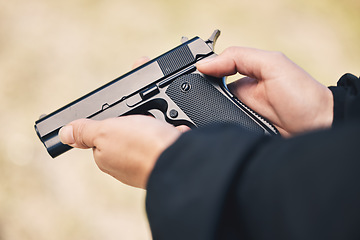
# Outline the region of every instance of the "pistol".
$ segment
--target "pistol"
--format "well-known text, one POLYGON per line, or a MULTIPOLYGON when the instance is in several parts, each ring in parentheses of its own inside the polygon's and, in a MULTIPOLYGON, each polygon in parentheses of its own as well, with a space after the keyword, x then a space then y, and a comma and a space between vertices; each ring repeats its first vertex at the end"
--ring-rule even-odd
POLYGON ((199 128, 215 124, 221 124, 226 123, 239 125, 250 131, 261 134, 277 135, 278 131, 272 124, 248 107, 230 93, 225 82, 225 78, 217 78, 205 75, 196 70, 196 63, 200 60, 217 56, 214 52, 214 45, 220 34, 220 30, 215 30, 209 39, 205 41, 198 37, 189 39, 182 37, 182 44, 87 94, 59 109, 47 115, 43 115, 40 119, 35 122, 35 129, 38 136, 50 155, 54 158, 70 149, 70 146, 62 144, 58 134, 61 127, 77 119, 86 118, 98 120, 135 114, 151 115, 156 118, 176 126, 181 125, 186 125, 192 128, 199 128))

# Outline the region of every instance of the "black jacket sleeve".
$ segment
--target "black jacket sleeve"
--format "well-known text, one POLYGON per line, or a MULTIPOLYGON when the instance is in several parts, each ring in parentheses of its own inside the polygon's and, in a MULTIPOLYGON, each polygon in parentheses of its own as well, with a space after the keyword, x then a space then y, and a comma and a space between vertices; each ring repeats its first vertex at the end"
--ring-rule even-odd
POLYGON ((329 87, 333 94, 334 100, 334 118, 333 125, 335 126, 341 124, 345 121, 354 119, 355 118, 359 119, 360 113, 360 83, 359 78, 351 74, 345 74, 339 80, 336 87, 329 87))
POLYGON ((204 129, 198 129, 184 134, 169 148, 160 157, 149 180, 146 206, 150 225, 154 239, 309 239, 360 239, 360 223, 360 126, 355 109, 359 108, 358 79, 354 77, 354 82, 333 88, 337 126, 329 130, 314 132, 288 139, 255 135, 237 126, 225 125, 204 129))

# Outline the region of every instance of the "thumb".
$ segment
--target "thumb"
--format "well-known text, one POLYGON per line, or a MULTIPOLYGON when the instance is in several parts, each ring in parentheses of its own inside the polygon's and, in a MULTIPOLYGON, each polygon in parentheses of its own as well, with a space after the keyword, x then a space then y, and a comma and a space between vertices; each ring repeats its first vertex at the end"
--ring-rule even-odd
POLYGON ((208 58, 200 61, 196 64, 197 69, 204 74, 220 78, 222 77, 232 75, 237 73, 236 69, 229 63, 228 59, 223 56, 223 54, 220 55, 215 57, 208 58))
POLYGON ((206 75, 210 75, 216 77, 221 77, 233 75, 237 73, 253 78, 258 79, 262 79, 262 69, 272 63, 271 59, 272 55, 267 51, 252 48, 240 47, 230 47, 216 57, 205 59, 201 61, 196 65, 198 70, 206 75))
POLYGON ((94 148, 95 146, 94 141, 97 135, 98 123, 97 121, 86 119, 80 119, 75 121, 74 121, 65 126, 60 129, 59 133, 59 137, 62 143, 65 144, 69 145, 72 147, 85 149, 88 148, 94 148))

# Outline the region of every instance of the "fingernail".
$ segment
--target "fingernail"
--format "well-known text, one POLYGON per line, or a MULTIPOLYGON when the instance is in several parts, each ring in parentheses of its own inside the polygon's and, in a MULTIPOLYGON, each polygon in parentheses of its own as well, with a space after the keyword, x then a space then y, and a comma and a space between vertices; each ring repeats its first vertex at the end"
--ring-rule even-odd
POLYGON ((75 143, 74 137, 73 134, 73 127, 71 125, 67 125, 67 126, 62 127, 59 132, 59 137, 62 143, 70 145, 75 143))
POLYGON ((211 57, 207 58, 201 60, 196 64, 199 65, 206 64, 215 60, 217 57, 211 57))

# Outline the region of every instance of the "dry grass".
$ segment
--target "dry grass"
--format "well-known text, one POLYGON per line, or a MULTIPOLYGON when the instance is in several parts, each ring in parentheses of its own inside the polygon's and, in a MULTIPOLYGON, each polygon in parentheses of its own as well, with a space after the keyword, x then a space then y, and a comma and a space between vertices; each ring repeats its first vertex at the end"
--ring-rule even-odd
POLYGON ((4 240, 117 239, 150 239, 144 206, 145 192, 127 187, 99 171, 93 162, 89 151, 71 151, 54 160, 50 159, 37 138, 33 129, 34 122, 39 115, 53 110, 128 71, 135 60, 144 55, 154 57, 179 44, 181 35, 207 38, 216 27, 223 31, 217 46, 217 53, 232 45, 241 45, 282 51, 324 84, 334 84, 343 73, 350 72, 359 75, 360 51, 360 6, 357 0, 332 1, 294 0, 253 1, 223 0, 219 3, 201 0, 195 1, 140 0, 126 1, 107 0, 103 1, 83 0, 76 1, 14 0, 0 2, 0 108, 2 112, 0 119, 1 128, 0 163, 0 239, 4 240))

